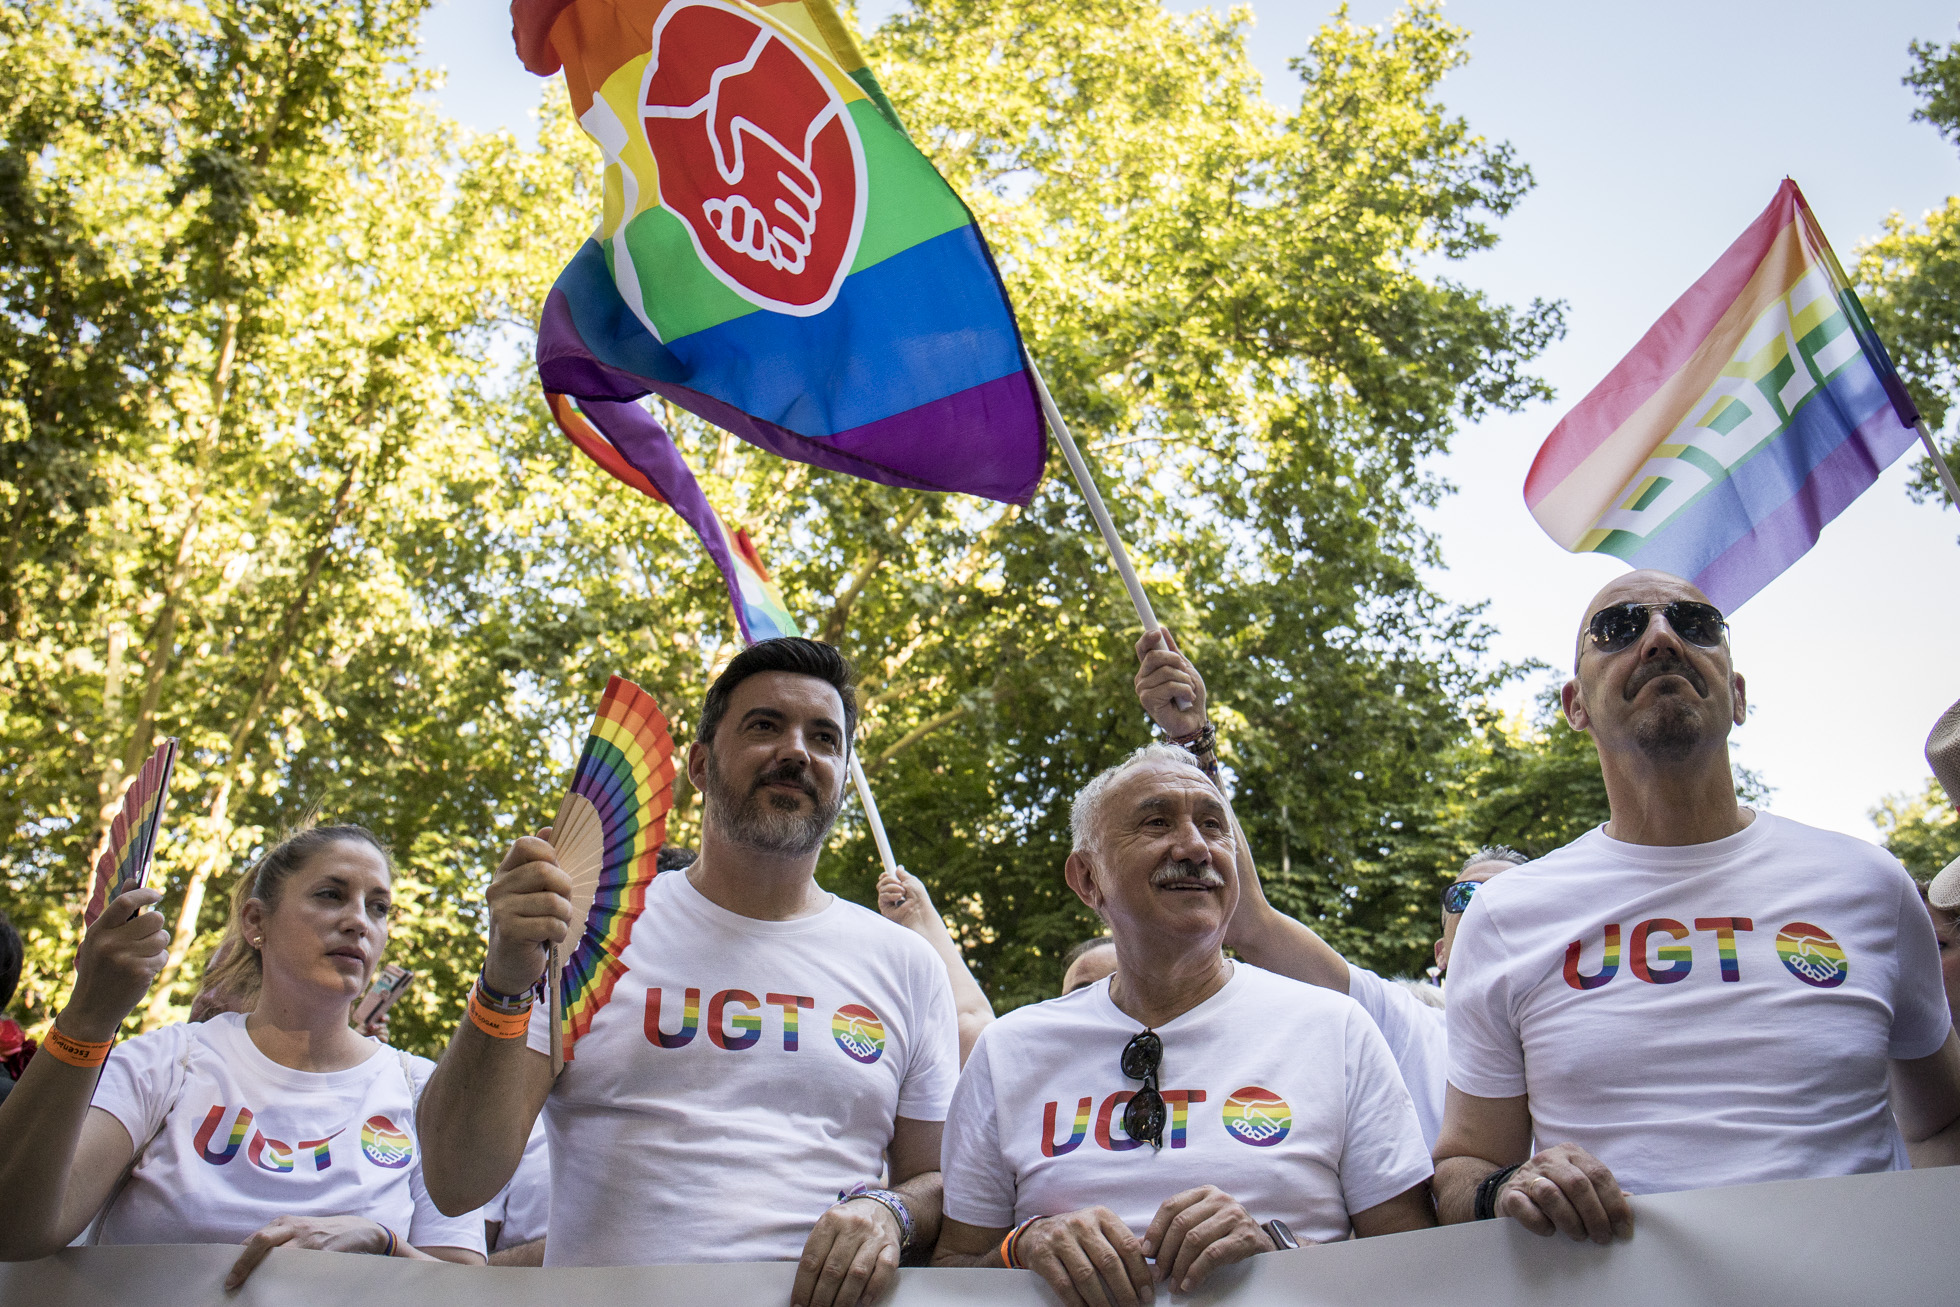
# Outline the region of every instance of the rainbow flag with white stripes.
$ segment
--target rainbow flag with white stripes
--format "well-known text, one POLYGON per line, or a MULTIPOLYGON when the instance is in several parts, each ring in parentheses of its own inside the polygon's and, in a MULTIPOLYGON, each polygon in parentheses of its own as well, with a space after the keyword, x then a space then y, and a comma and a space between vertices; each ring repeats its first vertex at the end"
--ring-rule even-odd
POLYGON ((1768 208, 1547 438, 1523 488, 1531 513, 1551 537, 1572 552, 1602 552, 1692 580, 1723 611, 1733 611, 1810 549, 1823 529, 1915 441, 1919 415, 1799 189, 1786 178, 1768 208))

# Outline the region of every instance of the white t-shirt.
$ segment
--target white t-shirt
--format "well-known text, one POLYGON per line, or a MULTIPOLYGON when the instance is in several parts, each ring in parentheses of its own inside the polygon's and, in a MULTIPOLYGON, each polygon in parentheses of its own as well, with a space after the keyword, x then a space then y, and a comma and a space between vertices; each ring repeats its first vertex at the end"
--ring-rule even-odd
POLYGON ((500 1223, 496 1246, 491 1251, 508 1250, 545 1236, 548 1230, 550 1206, 550 1159, 544 1122, 542 1116, 534 1123, 517 1169, 509 1183, 483 1209, 485 1222, 500 1223))
POLYGON ((1534 1137, 1540 1147, 1572 1142, 1600 1157, 1628 1193, 1648 1193, 1904 1168, 1908 1159, 1889 1110, 1888 1061, 1930 1056, 1950 1031, 1934 935, 1913 883, 1893 857, 1862 841, 1759 812, 1745 830, 1717 842, 1681 847, 1629 845, 1594 830, 1564 848, 1482 885, 1465 915, 1451 957, 1448 1016, 1450 1082, 1469 1094, 1497 1099, 1529 1093, 1534 1137))
MULTIPOLYGON (((819 913, 789 921, 754 920, 717 907, 676 871, 654 878, 621 956, 625 966, 545 1103, 553 1181, 546 1265, 618 1265, 795 1260, 817 1218, 854 1182, 879 1178, 897 1118, 943 1121, 959 1067, 956 1015, 945 967, 923 938, 859 906, 837 898, 819 913)), ((532 1017, 530 1047, 548 1049, 548 1020, 541 1004, 532 1017)))
POLYGON ((1162 1149, 1125 1137, 1121 1115, 1140 1083, 1121 1074, 1120 1054, 1141 1026, 1111 1002, 1108 978, 1059 998, 1010 1011, 983 1031, 960 1077, 942 1148, 945 1215, 984 1229, 1004 1229, 1030 1217, 1105 1205, 1141 1236, 1166 1198, 1211 1183, 1236 1198, 1257 1221, 1282 1218, 1301 1240, 1336 1241, 1350 1234, 1349 1216, 1399 1195, 1432 1175, 1413 1106, 1380 1033, 1353 999, 1239 963, 1219 993, 1156 1030, 1164 1045, 1159 1082, 1168 1109, 1162 1149))
POLYGON ((244 1016, 227 1012, 202 1023, 174 1025, 121 1043, 110 1053, 92 1102, 118 1119, 142 1154, 104 1221, 100 1241, 107 1244, 239 1243, 280 1215, 369 1217, 415 1246, 485 1250, 480 1210, 452 1218, 440 1213, 425 1192, 416 1146, 410 1075, 417 1098, 435 1066, 425 1058, 404 1056, 377 1041, 368 1060, 343 1072, 315 1073, 285 1068, 265 1056, 246 1034, 244 1016))
POLYGON ((1349 995, 1361 1004, 1380 1029, 1412 1098, 1426 1144, 1432 1151, 1441 1128, 1448 1074, 1447 1033, 1444 1009, 1425 1003, 1402 983, 1386 980, 1370 970, 1349 964, 1349 995))

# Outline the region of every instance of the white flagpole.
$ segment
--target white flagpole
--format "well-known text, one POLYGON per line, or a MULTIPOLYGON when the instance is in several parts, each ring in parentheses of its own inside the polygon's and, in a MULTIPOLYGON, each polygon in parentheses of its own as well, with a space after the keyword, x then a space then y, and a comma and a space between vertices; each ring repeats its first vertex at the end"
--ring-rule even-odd
POLYGON ((1160 627, 1153 610, 1134 570, 1122 539, 1118 535, 1084 459, 1072 439, 1067 425, 1054 402, 1038 365, 1024 347, 1024 355, 1035 384, 1044 414, 1050 427, 1058 437, 1065 457, 1092 514, 1146 633, 1156 632, 1160 627))
POLYGON ((865 813, 878 852, 885 870, 896 875, 898 870, 878 808, 861 766, 859 752, 853 747, 849 763, 849 773, 865 813))
POLYGON ((1931 459, 1947 495, 1956 508, 1960 508, 1960 485, 1956 485, 1954 473, 1946 462, 1924 421, 1920 419, 1915 424, 1915 428, 1931 459))

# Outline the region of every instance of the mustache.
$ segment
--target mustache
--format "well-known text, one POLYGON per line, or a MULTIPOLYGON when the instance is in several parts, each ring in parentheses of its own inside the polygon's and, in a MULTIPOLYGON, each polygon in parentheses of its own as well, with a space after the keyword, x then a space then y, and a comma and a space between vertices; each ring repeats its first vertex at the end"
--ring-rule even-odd
POLYGON ((1678 675, 1689 681, 1699 695, 1706 698, 1708 691, 1707 682, 1700 672, 1683 658, 1670 654, 1653 662, 1642 664, 1629 678, 1623 696, 1627 701, 1633 699, 1642 687, 1658 677, 1666 675, 1678 675))
POLYGON ((1168 859, 1151 873, 1150 882, 1153 886, 1161 886, 1174 881, 1196 881, 1208 888, 1224 888, 1225 880, 1215 867, 1188 860, 1168 859))
POLYGON ((818 797, 817 791, 806 775, 806 765, 794 760, 786 760, 767 769, 760 775, 752 788, 753 793, 770 784, 788 783, 795 785, 815 801, 818 797))

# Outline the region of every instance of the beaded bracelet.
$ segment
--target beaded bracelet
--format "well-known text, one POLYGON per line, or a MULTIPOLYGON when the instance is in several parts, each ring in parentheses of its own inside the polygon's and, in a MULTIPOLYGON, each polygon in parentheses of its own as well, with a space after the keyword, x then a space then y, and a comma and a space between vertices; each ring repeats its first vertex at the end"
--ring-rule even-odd
POLYGON ((61 1063, 84 1068, 96 1068, 103 1065, 113 1044, 113 1039, 98 1042, 78 1040, 66 1035, 56 1026, 51 1025, 41 1049, 61 1063))
POLYGON ((479 987, 472 989, 467 1009, 470 1021, 481 1031, 492 1038, 506 1040, 522 1038, 527 1034, 530 1023, 530 1004, 518 1012, 500 1011, 487 1004, 479 987))

